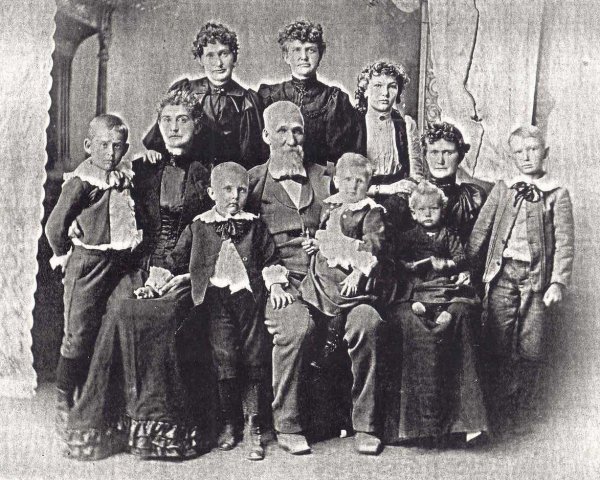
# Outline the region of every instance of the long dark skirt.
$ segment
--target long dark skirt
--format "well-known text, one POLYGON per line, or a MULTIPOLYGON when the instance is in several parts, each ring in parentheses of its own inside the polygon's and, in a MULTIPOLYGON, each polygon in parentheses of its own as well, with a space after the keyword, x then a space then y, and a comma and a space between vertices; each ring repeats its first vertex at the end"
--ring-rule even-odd
POLYGON ((479 308, 472 305, 457 303, 447 308, 454 318, 447 325, 437 325, 432 321, 414 314, 411 309, 411 301, 396 305, 390 312, 389 321, 396 334, 396 339, 402 338, 401 379, 387 377, 386 408, 385 436, 387 441, 437 437, 452 433, 487 431, 487 420, 476 356, 476 322, 479 318, 479 308), (392 389, 400 383, 400 391, 392 389))
MULTIPOLYGON (((189 365, 202 369, 203 361, 188 361, 194 354, 182 356, 177 333, 190 312, 192 305, 189 287, 177 289, 161 298, 140 300, 133 298, 132 292, 145 281, 143 272, 136 272, 123 279, 109 300, 105 317, 97 340, 88 378, 79 398, 69 416, 66 436, 67 454, 74 458, 85 460, 99 459, 120 451, 127 451, 145 458, 162 458, 183 459, 196 456, 207 449, 210 436, 207 420, 197 413, 211 409, 199 405, 210 400, 210 394, 197 388, 191 396, 190 386, 202 383, 211 391, 208 369, 203 372, 196 371, 196 379, 189 378, 189 365), (188 366, 182 369, 182 361, 188 366)), ((202 339, 198 338, 198 348, 202 348, 202 339)), ((187 332, 184 336, 188 342, 190 337, 187 332)))

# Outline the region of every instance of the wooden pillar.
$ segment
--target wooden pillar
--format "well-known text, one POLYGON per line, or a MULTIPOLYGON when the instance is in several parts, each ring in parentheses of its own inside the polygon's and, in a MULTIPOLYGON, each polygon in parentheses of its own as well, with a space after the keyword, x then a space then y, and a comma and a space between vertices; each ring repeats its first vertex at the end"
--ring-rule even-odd
POLYGON ((96 111, 96 115, 106 113, 107 107, 107 71, 109 55, 108 51, 109 49, 112 34, 111 27, 111 21, 113 10, 112 8, 106 8, 100 13, 99 20, 99 31, 98 33, 99 47, 98 59, 99 57, 98 70, 97 92, 96 111))

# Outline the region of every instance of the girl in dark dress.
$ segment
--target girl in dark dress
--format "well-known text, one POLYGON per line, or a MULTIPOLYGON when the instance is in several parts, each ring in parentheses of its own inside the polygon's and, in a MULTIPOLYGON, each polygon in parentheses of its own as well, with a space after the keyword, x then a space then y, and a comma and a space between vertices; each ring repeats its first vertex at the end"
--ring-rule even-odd
POLYGON ((189 274, 176 275, 161 289, 162 297, 149 300, 138 300, 135 292, 146 283, 151 267, 164 267, 168 255, 174 248, 181 233, 196 215, 208 209, 210 204, 206 190, 209 183, 209 170, 193 156, 191 147, 200 115, 196 98, 191 92, 179 90, 169 93, 160 105, 158 123, 168 151, 156 165, 139 160, 133 162, 135 176, 133 194, 138 223, 143 230, 143 240, 136 252, 136 263, 111 295, 93 356, 89 375, 80 398, 69 415, 66 437, 68 457, 85 460, 95 460, 124 449, 144 458, 169 458, 182 459, 195 456, 207 448, 207 434, 193 412, 176 348, 176 332, 192 307, 189 274))

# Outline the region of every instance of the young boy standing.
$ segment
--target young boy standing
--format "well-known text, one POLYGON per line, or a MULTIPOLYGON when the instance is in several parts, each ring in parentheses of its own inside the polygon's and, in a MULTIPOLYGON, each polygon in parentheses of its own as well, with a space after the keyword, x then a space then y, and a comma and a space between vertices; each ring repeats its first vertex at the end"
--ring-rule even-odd
POLYGON ((123 272, 128 252, 141 242, 142 233, 137 227, 130 192, 132 172, 122 159, 128 149, 128 128, 120 118, 113 115, 105 114, 96 117, 91 121, 87 137, 84 141, 84 149, 89 156, 71 173, 66 174, 60 197, 47 222, 46 234, 55 255, 51 260, 52 266, 61 266, 64 272, 64 293, 65 329, 57 372, 58 403, 57 426, 62 429, 68 412, 73 404, 74 391, 85 382, 94 345, 108 298, 123 272), (81 234, 78 238, 70 238, 69 229, 74 221, 78 224, 81 234))
POLYGON ((498 420, 507 415, 517 422, 527 420, 523 415, 527 407, 533 407, 537 391, 548 321, 548 308, 562 301, 565 289, 570 285, 574 250, 574 232, 572 208, 568 190, 546 174, 546 162, 549 150, 539 128, 526 124, 514 130, 509 137, 510 152, 521 175, 510 182, 499 181, 493 189, 476 222, 467 249, 468 256, 475 267, 487 250, 483 279, 486 286, 486 318, 484 330, 483 348, 488 360, 488 373, 491 385, 490 397, 492 413, 498 420))
MULTIPOLYGON (((218 165, 213 169, 208 193, 216 204, 212 209, 196 217, 193 223, 184 230, 170 259, 173 274, 190 271, 194 305, 204 305, 201 311, 209 320, 209 336, 218 379, 219 398, 223 420, 223 427, 218 439, 219 449, 229 450, 235 447, 238 438, 235 426, 239 406, 238 389, 242 382, 242 400, 250 435, 247 456, 248 460, 262 460, 265 455, 261 440, 260 414, 263 404, 263 385, 269 370, 270 339, 264 323, 264 311, 267 290, 274 306, 286 307, 294 298, 281 287, 287 284, 287 270, 279 264, 274 243, 265 223, 256 216, 243 210, 248 194, 248 173, 240 164, 228 162, 218 165)), ((138 296, 152 296, 151 292, 138 292, 138 296)), ((160 282, 150 282, 156 285, 156 290, 160 291, 160 282)))

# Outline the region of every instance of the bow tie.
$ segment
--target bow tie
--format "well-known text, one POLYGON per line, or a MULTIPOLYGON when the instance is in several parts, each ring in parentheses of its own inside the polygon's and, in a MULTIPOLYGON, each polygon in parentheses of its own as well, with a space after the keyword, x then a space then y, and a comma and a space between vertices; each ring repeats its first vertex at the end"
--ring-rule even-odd
POLYGON ((286 174, 281 176, 276 179, 277 181, 290 180, 291 180, 298 183, 303 184, 305 183, 307 179, 305 176, 298 174, 286 174))
POLYGON ((522 181, 518 182, 511 186, 511 190, 512 189, 516 190, 516 193, 514 203, 514 207, 521 199, 530 202, 534 203, 540 201, 542 197, 542 193, 536 185, 528 183, 522 181))
POLYGON ((214 223, 216 233, 224 240, 231 239, 232 243, 237 243, 244 237, 251 227, 252 221, 250 220, 230 218, 224 221, 219 221, 214 223))
POLYGON ((213 94, 220 95, 225 93, 225 89, 226 88, 222 87, 211 86, 211 93, 213 94))
POLYGON ((132 184, 131 180, 125 175, 121 172, 113 170, 107 173, 107 178, 106 182, 109 186, 109 188, 114 188, 120 191, 130 188, 132 184))

